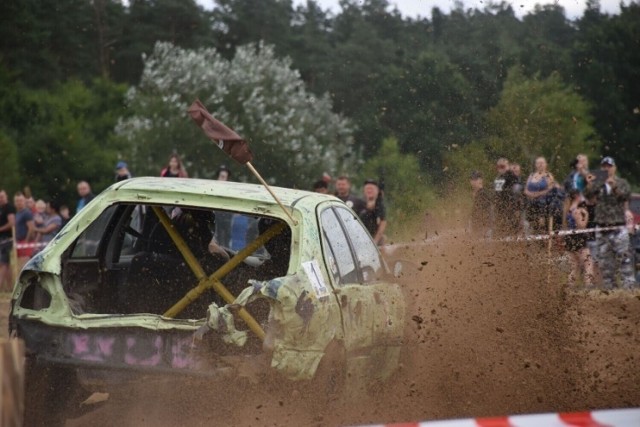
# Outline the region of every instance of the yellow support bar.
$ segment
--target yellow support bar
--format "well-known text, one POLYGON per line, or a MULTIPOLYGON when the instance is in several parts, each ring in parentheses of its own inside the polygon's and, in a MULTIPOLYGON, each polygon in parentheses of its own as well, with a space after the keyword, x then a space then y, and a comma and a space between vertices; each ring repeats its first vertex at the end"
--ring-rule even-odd
MULTIPOLYGON (((269 240, 283 231, 286 226, 283 222, 277 223, 244 248, 216 271, 208 277, 180 234, 174 229, 169 218, 161 207, 151 206, 154 211, 190 267, 198 280, 198 285, 190 290, 181 300, 164 313, 164 316, 173 318, 199 297, 206 289, 210 287, 223 298, 225 302, 231 303, 236 299, 220 281, 222 278, 269 240)), ((264 339, 265 334, 259 323, 242 307, 238 314, 260 339, 264 339)))

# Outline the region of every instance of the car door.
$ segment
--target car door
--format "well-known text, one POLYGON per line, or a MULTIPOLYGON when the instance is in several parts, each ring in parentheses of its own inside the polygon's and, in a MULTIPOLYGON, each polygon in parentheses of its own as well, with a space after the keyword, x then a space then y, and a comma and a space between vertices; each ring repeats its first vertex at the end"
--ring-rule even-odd
POLYGON ((341 310, 345 332, 345 345, 347 352, 353 355, 367 355, 369 362, 377 366, 375 371, 384 377, 397 361, 403 333, 404 313, 405 308, 403 294, 398 285, 390 282, 384 263, 376 246, 370 236, 353 211, 345 207, 331 206, 322 210, 320 214, 321 227, 323 231, 323 248, 327 268, 330 272, 341 310))

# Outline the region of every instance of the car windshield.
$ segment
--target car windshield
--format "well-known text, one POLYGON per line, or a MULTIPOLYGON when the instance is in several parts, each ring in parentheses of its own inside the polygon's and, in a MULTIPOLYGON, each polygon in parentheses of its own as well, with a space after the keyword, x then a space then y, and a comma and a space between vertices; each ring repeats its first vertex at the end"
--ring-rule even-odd
MULTIPOLYGON (((286 275, 289 265, 291 234, 288 227, 263 244, 255 239, 277 224, 282 225, 281 221, 240 212, 192 207, 143 204, 115 204, 108 208, 82 232, 65 253, 62 260, 62 283, 74 313, 108 313, 126 314, 139 313, 166 314, 192 289, 223 266, 229 271, 223 276, 217 277, 235 297, 246 287, 249 279, 265 280, 286 275)), ((213 302, 223 305, 225 301, 212 289, 210 281, 199 292, 198 298, 180 310, 176 317, 197 319, 205 317, 207 306, 213 302)))

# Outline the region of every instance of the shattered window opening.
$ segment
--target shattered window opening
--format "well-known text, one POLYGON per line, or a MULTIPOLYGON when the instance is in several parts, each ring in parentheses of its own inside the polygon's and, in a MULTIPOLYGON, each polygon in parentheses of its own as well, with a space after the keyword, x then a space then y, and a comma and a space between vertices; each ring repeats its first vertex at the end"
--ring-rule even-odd
MULTIPOLYGON (((150 205, 123 203, 110 206, 78 238, 63 257, 62 280, 64 290, 76 313, 117 314, 147 313, 161 315, 199 283, 150 205)), ((181 236, 208 277, 237 253, 228 244, 222 245, 215 238, 221 231, 237 242, 249 243, 266 228, 279 220, 247 213, 179 206, 163 206, 174 228, 181 236), (223 230, 216 220, 219 214, 239 220, 244 227, 236 225, 233 229, 223 230)), ((284 231, 251 255, 224 277, 221 281, 235 297, 247 286, 248 279, 267 280, 286 275, 289 266, 291 249, 291 231, 287 226, 284 231)), ((177 318, 200 319, 205 317, 207 306, 213 302, 222 305, 226 303, 212 289, 208 289, 180 314, 177 318)), ((232 226, 232 222, 223 222, 222 227, 232 226)), ((268 313, 262 313, 265 320, 268 313)))
POLYGON ((384 266, 377 248, 364 228, 361 223, 357 220, 353 211, 342 208, 336 208, 335 210, 344 226, 347 235, 351 241, 357 261, 362 274, 363 283, 369 283, 378 280, 383 273, 384 266))
POLYGON ((325 253, 331 258, 329 268, 332 272, 337 283, 339 284, 358 283, 358 274, 348 241, 340 224, 335 214, 332 209, 327 209, 322 212, 321 217, 322 226, 325 239, 325 253))

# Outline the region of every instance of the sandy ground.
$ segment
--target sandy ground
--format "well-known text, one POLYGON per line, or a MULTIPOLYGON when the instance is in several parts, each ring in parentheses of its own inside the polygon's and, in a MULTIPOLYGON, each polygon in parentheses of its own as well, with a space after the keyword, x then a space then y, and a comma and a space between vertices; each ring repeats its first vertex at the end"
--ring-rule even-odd
MULTIPOLYGON (((328 399, 324 396, 307 397, 295 386, 277 387, 271 384, 254 387, 191 384, 171 380, 163 383, 139 384, 123 396, 114 396, 88 414, 67 422, 68 426, 111 426, 235 425, 242 426, 265 425, 332 426, 525 413, 569 411, 640 406, 640 327, 640 294, 625 292, 570 292, 564 289, 564 272, 556 265, 550 266, 539 246, 505 246, 482 245, 451 237, 439 240, 426 248, 404 250, 401 257, 413 261, 402 280, 409 302, 402 367, 395 379, 369 397, 352 397, 349 401, 328 399)), ((6 322, 2 317, 2 333, 6 335, 6 322)), ((6 298, 3 302, 3 317, 6 313, 6 298)))

